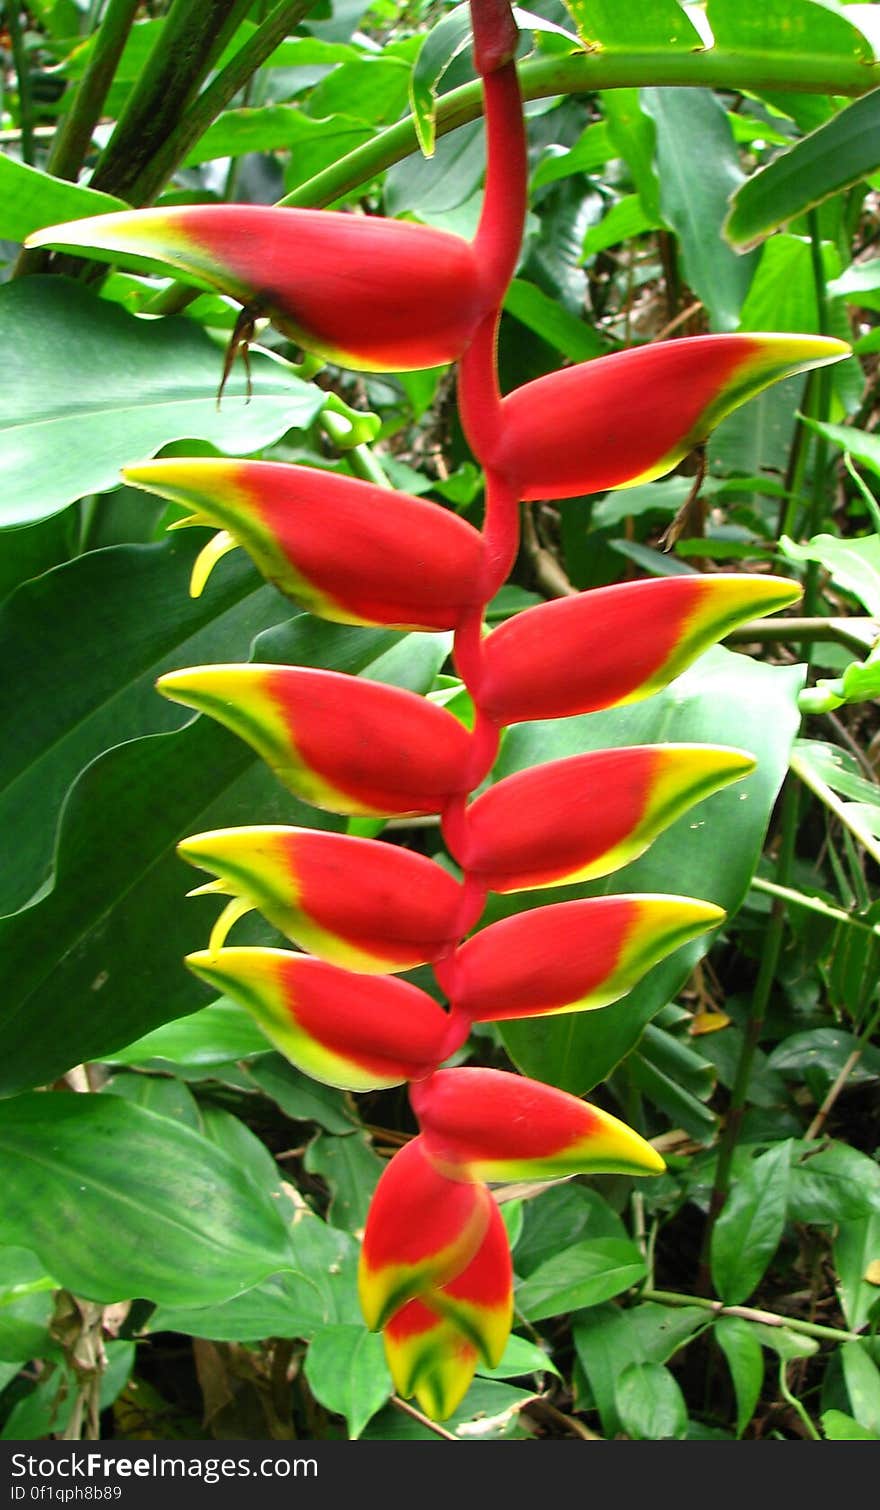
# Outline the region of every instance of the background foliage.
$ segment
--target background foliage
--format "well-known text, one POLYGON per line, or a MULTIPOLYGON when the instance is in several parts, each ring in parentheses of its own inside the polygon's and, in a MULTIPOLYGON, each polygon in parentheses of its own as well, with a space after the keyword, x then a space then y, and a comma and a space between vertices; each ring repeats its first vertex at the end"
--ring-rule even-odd
MULTIPOLYGON (((185 588, 203 532, 164 535, 173 510, 117 485, 118 466, 156 452, 259 455, 390 480, 479 520, 482 481, 451 415, 449 374, 441 370, 372 379, 310 364, 269 328, 253 358, 253 395, 236 367, 218 410, 214 396, 236 307, 163 278, 20 251, 30 230, 124 204, 235 200, 345 206, 473 234, 484 153, 463 11, 393 0, 266 4, 242 0, 39 0, 6 7, 0 169, 2 522, 0 630, 6 666, 0 805, 7 856, 0 878, 0 1026, 0 1434, 6 1436, 427 1437, 430 1428, 391 1403, 381 1344, 362 1329, 354 1287, 359 1231, 384 1159, 412 1130, 401 1092, 352 1099, 300 1077, 230 1002, 213 1002, 179 962, 211 925, 217 902, 181 900, 192 878, 173 850, 182 834, 239 822, 341 823, 300 806, 233 737, 153 695, 155 675, 178 665, 250 658, 340 669, 455 701, 443 637, 351 630, 299 615, 236 554, 224 558, 198 601, 185 588)), ((496 621, 530 601, 645 573, 767 569, 804 580, 800 617, 751 626, 668 689, 640 707, 510 731, 494 775, 593 747, 666 739, 732 742, 759 756, 755 776, 705 802, 614 881, 613 890, 674 890, 722 903, 731 916, 707 957, 698 941, 655 969, 628 999, 597 1014, 483 1029, 470 1048, 476 1062, 514 1065, 620 1111, 665 1153, 669 1173, 636 1191, 621 1177, 506 1191, 502 1208, 515 1249, 517 1328, 502 1366, 472 1389, 448 1430, 461 1436, 880 1437, 880 1172, 877 1165, 877 871, 880 843, 874 644, 880 607, 876 350, 880 349, 878 7, 802 0, 645 0, 636 6, 541 0, 521 22, 531 164, 530 221, 500 334, 503 387, 631 343, 710 331, 778 329, 852 338, 857 358, 767 392, 718 428, 706 456, 659 483, 531 511, 514 579, 492 606, 496 621)), ((585 887, 495 899, 485 919, 590 891, 585 887)), ((436 855, 437 829, 391 825, 393 839, 436 855)), ((275 942, 266 924, 247 919, 241 941, 275 942)))

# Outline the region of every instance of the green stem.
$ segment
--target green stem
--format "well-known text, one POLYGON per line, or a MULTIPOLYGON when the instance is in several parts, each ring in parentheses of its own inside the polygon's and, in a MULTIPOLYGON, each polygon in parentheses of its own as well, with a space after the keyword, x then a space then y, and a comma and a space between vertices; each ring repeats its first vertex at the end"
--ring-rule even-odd
POLYGON ((290 31, 313 7, 315 0, 282 0, 234 56, 189 106, 175 126, 157 148, 138 180, 140 203, 147 203, 153 200, 193 146, 238 92, 242 89, 290 31))
POLYGON ((28 64, 20 22, 19 11, 16 0, 5 6, 12 52, 18 87, 22 159, 26 164, 33 165, 35 157, 35 149, 33 129, 33 104, 28 64))
MULTIPOLYGON (((817 56, 807 59, 778 55, 771 58, 715 47, 701 52, 663 55, 656 52, 607 54, 600 51, 526 61, 518 69, 521 90, 525 101, 561 94, 587 93, 605 88, 649 86, 773 89, 861 96, 876 85, 880 69, 846 59, 831 60, 817 56)), ((303 184, 279 201, 281 205, 319 207, 329 204, 371 180, 381 172, 418 149, 414 120, 410 115, 303 184)), ((480 81, 473 81, 440 97, 437 108, 437 136, 479 117, 483 105, 480 81)))
POLYGON ((835 921, 842 922, 876 936, 880 936, 880 924, 871 924, 839 908, 833 906, 816 897, 812 897, 785 886, 754 876, 750 883, 750 889, 781 899, 801 908, 812 911, 835 921))
POLYGON ((94 39, 88 63, 77 87, 71 104, 60 125, 47 160, 47 171, 57 177, 72 181, 76 180, 89 149, 94 128, 101 116, 105 100, 140 4, 140 0, 110 0, 94 39))
POLYGON ((788 1360, 781 1358, 779 1362, 779 1374, 778 1379, 780 1392, 785 1400, 795 1411, 801 1420, 810 1437, 814 1440, 821 1440, 820 1435, 809 1416, 804 1406, 791 1391, 787 1382, 787 1376, 788 1360))
POLYGON ((876 636, 874 619, 854 615, 851 619, 803 618, 780 617, 754 620, 724 636, 724 644, 736 644, 779 642, 796 642, 805 640, 838 642, 863 654, 869 649, 872 641, 876 636), (866 633, 859 633, 861 626, 866 633))
POLYGON ((850 452, 844 452, 843 460, 845 468, 855 484, 865 503, 872 521, 875 531, 880 535, 880 507, 864 480, 856 470, 850 452))
POLYGON ((93 174, 91 186, 140 206, 148 200, 141 187, 142 180, 152 182, 151 167, 154 157, 160 152, 229 39, 249 8, 249 0, 204 0, 197 6, 190 0, 173 0, 145 67, 132 92, 93 174))
POLYGON ((653 1301, 673 1307, 687 1307, 694 1306, 717 1315, 733 1316, 760 1324, 784 1329, 808 1336, 820 1341, 831 1341, 837 1343, 859 1339, 859 1334, 769 1312, 759 1309, 738 1305, 726 1305, 722 1302, 702 1297, 645 1287, 640 1292, 640 1299, 653 1301))
MULTIPOLYGON (((750 1013, 737 1067, 724 1129, 720 1143, 715 1177, 707 1217, 701 1253, 698 1289, 709 1289, 709 1256, 713 1228, 726 1200, 729 1188, 731 1168, 743 1120, 752 1065, 761 1035, 782 945, 785 923, 785 905, 780 897, 774 901, 765 935, 762 955, 750 1013)), ((784 887, 788 881, 795 850, 800 792, 797 783, 788 778, 783 795, 780 828, 780 845, 776 868, 777 883, 784 887)))
MULTIPOLYGON (((828 446, 824 435, 815 431, 814 438, 811 496, 803 533, 810 538, 818 532, 822 520, 825 501, 824 493, 827 468, 828 446)), ((816 209, 808 211, 811 261, 817 308, 819 333, 827 336, 829 323, 827 291, 822 253, 821 234, 816 209)), ((831 389, 828 369, 819 369, 814 375, 812 417, 826 422, 829 418, 831 389)), ((808 562, 805 576, 804 611, 806 616, 815 616, 818 596, 819 562, 808 562)), ((804 647, 805 658, 809 663, 811 646, 804 647)))

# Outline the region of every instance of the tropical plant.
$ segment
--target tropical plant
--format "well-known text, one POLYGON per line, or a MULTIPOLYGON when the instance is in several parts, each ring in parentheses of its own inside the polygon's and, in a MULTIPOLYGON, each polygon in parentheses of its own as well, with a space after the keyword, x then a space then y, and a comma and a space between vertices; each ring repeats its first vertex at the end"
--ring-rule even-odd
MULTIPOLYGON (((470 58, 467 12, 380 51, 308 35, 281 44, 282 59, 330 69, 299 104, 228 110, 219 141, 252 149, 282 134, 317 147, 319 171, 282 206, 173 203, 131 212, 109 193, 147 205, 216 115, 291 29, 294 6, 248 22, 244 5, 173 6, 158 24, 111 0, 91 41, 72 54, 81 79, 42 172, 26 166, 37 139, 18 17, 13 25, 22 161, 0 160, 18 196, 9 231, 28 236, 4 309, 38 334, 7 441, 20 455, 19 530, 7 629, 39 649, 7 794, 25 876, 8 876, 11 981, 0 1132, 12 1198, 4 1222, 12 1322, 7 1435, 96 1432, 102 1399, 125 1436, 135 1338, 191 1334, 197 1359, 262 1402, 264 1434, 325 1433, 321 1408, 345 1417, 351 1434, 397 1435, 385 1363, 353 1311, 358 1248, 362 1313, 383 1335, 395 1389, 453 1425, 489 1413, 509 1435, 533 1429, 561 1402, 633 1437, 712 1433, 665 1362, 699 1337, 727 1358, 742 1434, 762 1391, 764 1345, 779 1351, 779 1395, 796 1431, 818 1429, 791 1387, 790 1362, 833 1344, 822 1422, 826 1435, 871 1433, 876 1369, 867 1343, 877 1165, 843 1141, 814 1144, 854 1071, 871 1074, 873 920, 863 857, 875 858, 871 783, 814 740, 796 745, 791 766, 844 828, 839 900, 792 888, 798 787, 785 788, 775 880, 756 864, 801 711, 826 716, 876 691, 872 656, 803 691, 803 672, 705 650, 734 631, 758 641, 826 639, 817 565, 873 609, 871 545, 819 535, 831 442, 859 457, 858 434, 828 422, 852 410, 852 363, 812 378, 784 483, 763 473, 775 460, 729 419, 704 471, 663 482, 731 411, 782 378, 776 425, 787 448, 796 375, 847 356, 842 301, 815 207, 869 172, 873 97, 841 111, 742 185, 726 225, 743 244, 806 212, 809 236, 773 235, 761 258, 737 261, 693 221, 710 202, 719 227, 728 192, 675 177, 675 142, 709 121, 730 188, 743 174, 719 101, 656 86, 742 82, 799 120, 781 85, 860 92, 869 43, 844 15, 786 0, 779 36, 801 19, 799 54, 774 48, 774 17, 748 9, 708 6, 715 46, 694 52, 694 7, 651 6, 652 83, 642 79, 626 16, 576 6, 586 54, 554 16, 524 18, 544 55, 522 65, 507 3, 473 0, 475 84, 436 94, 470 58), (806 909, 842 933, 854 1036, 784 1018, 773 1081, 754 1087, 774 984, 785 991, 784 908, 806 909), (745 1306, 787 1237, 786 1222, 832 1223, 846 1327, 745 1306), (599 278, 601 261, 626 233, 661 253, 691 285, 710 332, 633 345, 637 259, 599 278), (519 95, 578 87, 603 87, 603 118, 540 159, 532 181, 541 227, 519 276, 528 150, 519 95), (486 187, 438 210, 405 159, 413 129, 426 148, 484 98, 486 187), (614 178, 582 244, 610 317, 597 336, 565 303, 576 276, 561 230, 586 203, 579 176, 610 161, 633 178, 629 196, 614 178), (749 891, 774 898, 766 925, 726 923, 719 948, 731 994, 749 951, 761 959, 739 1049, 733 1002, 722 1012, 697 961, 749 891), (246 1124, 258 1093, 319 1128, 290 1189, 246 1124), (161 495, 146 528, 220 526, 206 544, 116 544, 139 491, 57 509, 112 480, 120 464, 128 487, 161 495), (781 498, 779 565, 807 562, 805 619, 761 621, 801 595, 793 576, 694 571, 684 563, 770 555, 768 499, 781 498), (71 181, 140 28, 159 26, 88 188, 71 181), (835 1074, 805 1132, 779 1078, 832 1032, 835 1074), (196 892, 231 897, 198 953, 174 845, 198 818, 211 824, 179 852, 216 878, 196 892), (661 1290, 662 1233, 706 1206, 702 1272, 661 1290), (425 497, 424 453, 447 362, 456 361, 459 434, 446 415, 433 490, 474 522, 425 497), (165 86, 183 119, 136 154, 132 133, 186 39, 189 75, 165 86), (355 75, 374 115, 347 158, 321 116, 355 75), (83 393, 40 415, 52 379, 56 330, 85 355, 83 393), (318 209, 389 166, 384 204, 424 223, 318 209), (162 692, 240 735, 247 747, 203 719, 141 732, 154 671, 162 692), (46 656, 47 600, 89 604, 85 637, 46 656), (609 536, 620 518, 630 521, 625 553, 662 579, 605 586, 609 536), (51 829, 21 804, 49 783, 60 794, 85 761, 62 812, 50 877, 51 829), (264 318, 311 353, 298 366, 249 347, 264 318), (574 1311, 575 1356, 537 1345, 536 1323, 574 1311), (537 1394, 472 1379, 558 1369, 566 1380, 537 1394), (410 89, 414 121, 374 134, 398 82, 410 89), (136 1297, 121 1340, 103 1350, 104 1303, 136 1297), (26 465, 42 431, 70 438, 39 470, 26 465), (632 1202, 633 1235, 620 1224, 632 1173, 661 1172, 632 1202), (83 720, 77 667, 103 651, 83 720), (650 548, 657 516, 676 511, 666 558, 650 548), (542 1182, 600 1170, 620 1177, 603 1188, 542 1182), (199 298, 154 277, 159 263, 210 291, 199 298), (599 1100, 627 1111, 638 1133, 580 1095, 607 1079, 599 1100), (179 960, 223 997, 202 1009, 179 960), (556 598, 545 604, 505 582, 513 570, 556 598), (46 1378, 21 1375, 23 1327, 46 1378), (731 1093, 722 1130, 711 1102, 715 1074, 731 1093), (713 535, 701 496, 731 500, 713 535), (277 587, 308 611, 280 624, 277 587), (110 1256, 89 1240, 109 1220, 118 1238, 110 1256), (521 498, 568 549, 549 549, 521 498), (199 325, 227 330, 226 364, 199 325), (174 440, 195 433, 241 461, 174 440), (375 1144, 403 1145, 380 1176, 375 1144), (257 631, 249 664, 224 661, 257 631), (114 1200, 113 1172, 125 1168, 132 1188, 114 1200), (529 333, 504 355, 508 321, 529 333), (697 1014, 671 1004, 686 983, 697 1014), (233 556, 241 544, 270 587, 233 556), (365 1126, 347 1092, 369 1096, 365 1126), (133 627, 113 649, 123 605, 133 627), (418 1135, 397 1097, 406 1082, 418 1135), (74 1364, 89 1334, 93 1367, 74 1364), (484 1182, 520 1182, 494 1199, 484 1182), (205 663, 180 670, 184 645, 205 663)), ((446 175, 478 190, 480 126, 446 175)), ((766 152, 775 128, 756 113, 737 139, 766 152)), ((859 508, 877 508, 850 462, 859 508)), ((843 644, 872 644, 841 616, 843 644)))

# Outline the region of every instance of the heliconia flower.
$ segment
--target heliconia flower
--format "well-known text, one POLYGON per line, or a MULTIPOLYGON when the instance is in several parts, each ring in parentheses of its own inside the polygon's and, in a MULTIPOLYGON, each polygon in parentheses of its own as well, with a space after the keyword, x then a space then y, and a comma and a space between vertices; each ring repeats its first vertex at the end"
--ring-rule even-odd
POLYGON ((498 304, 504 289, 484 271, 483 261, 472 244, 450 233, 410 223, 348 213, 243 204, 181 205, 113 213, 41 229, 28 237, 27 246, 88 252, 96 258, 154 270, 157 263, 176 269, 198 284, 231 296, 256 314, 265 314, 284 333, 310 351, 348 367, 373 371, 429 368, 457 359, 480 320, 498 304))
POLYGON ((188 838, 177 847, 183 859, 218 876, 226 893, 245 900, 291 940, 324 960, 363 973, 383 973, 405 970, 441 957, 458 942, 457 920, 463 889, 440 864, 390 843, 310 829, 277 826, 225 829, 188 838))
POLYGON ((415 1394, 425 1412, 433 1419, 443 1419, 453 1413, 468 1388, 479 1360, 495 1368, 503 1355, 511 1327, 513 1308, 512 1266, 505 1227, 495 1202, 490 1205, 489 1223, 480 1248, 467 1267, 451 1282, 407 1303, 386 1322, 383 1334, 387 1359, 397 1391, 403 1395, 415 1394))
POLYGON ((724 920, 724 911, 710 902, 665 895, 625 895, 592 898, 549 905, 504 919, 476 933, 455 953, 448 990, 458 1009, 477 1021, 491 1021, 602 1007, 624 996, 653 965, 684 943, 724 920))
POLYGON ((511 775, 488 789, 465 810, 462 844, 450 846, 465 872, 476 874, 488 889, 501 893, 590 879, 613 872, 641 855, 659 834, 692 805, 754 769, 754 758, 739 750, 705 745, 670 744, 601 750, 554 761, 511 775))
POLYGON ((443 1174, 427 1156, 424 1138, 416 1137, 396 1154, 384 1170, 372 1198, 366 1224, 359 1269, 359 1296, 368 1328, 379 1331, 406 1302, 449 1283, 463 1273, 480 1248, 492 1218, 493 1201, 486 1187, 467 1175, 443 1174))
POLYGON ((291 790, 311 804, 340 813, 388 817, 396 814, 437 813, 452 794, 468 789, 470 738, 464 727, 448 712, 409 691, 336 672, 280 665, 213 665, 168 672, 158 679, 156 688, 166 696, 211 716, 248 742, 291 790))
POLYGON ((698 655, 739 625, 796 602, 802 592, 797 582, 772 576, 694 574, 603 587, 527 609, 497 628, 484 642, 484 673, 479 690, 480 707, 499 725, 580 714, 647 698, 685 670, 698 655))
POLYGON ((549 1179, 576 1173, 618 1172, 633 1175, 661 1174, 666 1165, 651 1145, 615 1117, 561 1090, 509 1072, 480 1068, 439 1069, 432 1077, 411 1087, 410 1096, 420 1122, 425 1153, 440 1173, 467 1174, 475 1181, 512 1181, 549 1179))
POLYGON ((520 496, 527 499, 563 498, 646 482, 670 472, 731 411, 779 379, 840 360, 851 353, 846 342, 818 335, 748 333, 711 335, 662 342, 618 352, 550 374, 522 386, 503 399, 497 445, 492 455, 483 458, 515 483, 520 496))
POLYGON ((387 1087, 425 1076, 442 1058, 448 1019, 442 1008, 421 990, 395 977, 360 975, 302 954, 261 947, 234 947, 195 952, 185 960, 195 974, 245 1007, 278 1050, 312 1078, 341 1089, 360 1092, 387 1087))
MULTIPOLYGON (((344 623, 424 630, 454 630, 465 611, 480 606, 482 543, 477 530, 437 504, 323 470, 269 462, 175 457, 145 462, 122 470, 126 481, 191 508, 193 517, 181 523, 218 525, 246 549, 265 578, 317 616, 344 623)), ((193 595, 201 591, 206 577, 199 558, 194 575, 193 595)), ((213 565, 212 545, 205 564, 213 565)))

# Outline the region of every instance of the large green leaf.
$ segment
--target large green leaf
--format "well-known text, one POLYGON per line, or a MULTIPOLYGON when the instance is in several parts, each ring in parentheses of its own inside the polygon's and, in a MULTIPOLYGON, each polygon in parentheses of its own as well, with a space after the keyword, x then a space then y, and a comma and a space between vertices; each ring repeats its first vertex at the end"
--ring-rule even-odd
POLYGON ((677 1381, 667 1368, 657 1362, 636 1362, 628 1365, 617 1380, 615 1391, 617 1409, 624 1427, 629 1436, 637 1440, 659 1440, 680 1439, 686 1435, 688 1419, 685 1400, 677 1381))
POLYGON ((252 356, 253 394, 247 401, 248 378, 240 363, 232 372, 220 406, 217 399, 223 354, 204 331, 187 319, 143 320, 66 279, 34 277, 15 281, 0 289, 0 342, 4 355, 0 385, 0 461, 6 478, 0 525, 20 525, 53 513, 78 497, 115 486, 121 466, 152 455, 171 441, 196 437, 212 442, 227 454, 248 453, 311 421, 325 401, 317 387, 303 383, 288 364, 263 352, 252 356))
MULTIPOLYGON (((205 1001, 205 989, 182 966, 181 957, 206 937, 218 905, 205 898, 182 906, 193 873, 175 856, 175 843, 186 834, 243 822, 297 822, 313 827, 338 826, 339 821, 295 800, 247 746, 207 718, 196 718, 178 732, 138 739, 107 752, 87 767, 71 789, 61 816, 52 884, 20 912, 0 921, 0 950, 5 988, 0 1020, 4 1049, 0 1079, 0 1095, 46 1083, 74 1064, 117 1051, 163 1022, 193 1011, 205 1001)), ((440 636, 401 636, 326 624, 303 614, 287 625, 257 638, 255 658, 361 672, 393 643, 396 664, 385 655, 386 678, 420 672, 426 691, 446 650, 440 636)), ((257 939, 274 940, 263 925, 255 925, 257 939)))
POLYGON ((155 677, 176 666, 246 659, 254 636, 290 615, 290 606, 262 580, 240 551, 221 562, 200 599, 190 599, 187 588, 193 560, 208 536, 195 529, 153 545, 117 547, 90 552, 24 585, 0 608, 0 646, 9 672, 0 687, 0 722, 8 732, 0 753, 0 821, 14 862, 0 871, 0 910, 8 911, 24 904, 49 875, 58 814, 66 792, 81 769, 110 746, 139 735, 178 729, 190 715, 154 692, 155 677))
POLYGON ((753 246, 781 225, 874 172, 880 164, 878 132, 880 125, 880 91, 876 90, 846 106, 843 110, 752 176, 735 194, 724 231, 732 245, 744 249, 753 246))
POLYGON ((713 1333, 727 1362, 735 1392, 737 1409, 736 1436, 741 1437, 751 1418, 759 1398, 764 1376, 764 1361, 761 1345, 753 1330, 746 1321, 734 1316, 721 1316, 716 1323, 713 1333))
POLYGON ((672 1310, 653 1302, 646 1302, 627 1310, 611 1305, 599 1306, 578 1318, 574 1328, 574 1340, 578 1358, 588 1379, 607 1436, 612 1436, 622 1428, 616 1398, 616 1382, 628 1364, 664 1363, 707 1324, 706 1312, 696 1307, 672 1310))
POLYGON ((112 1096, 27 1094, 0 1104, 0 1173, 4 1194, 0 1231, 3 1242, 28 1246, 42 1258, 62 1285, 87 1298, 105 1302, 137 1296, 178 1305, 222 1300, 237 1294, 276 1270, 294 1268, 286 1227, 276 1204, 216 1146, 184 1126, 112 1096))
POLYGON ((739 257, 722 241, 720 233, 730 196, 744 180, 726 112, 717 97, 707 89, 642 89, 641 104, 656 125, 656 147, 660 210, 664 221, 677 233, 684 279, 706 308, 712 330, 729 332, 737 328, 740 310, 754 272, 756 259, 739 257))
POLYGON ((149 1320, 149 1332, 173 1331, 216 1340, 245 1341, 271 1337, 298 1337, 310 1340, 325 1324, 362 1324, 355 1285, 360 1247, 347 1233, 330 1227, 313 1214, 302 1209, 289 1233, 293 1272, 279 1272, 238 1296, 218 1305, 202 1305, 191 1302, 184 1307, 161 1305, 149 1320))
MULTIPOLYGON (((744 748, 758 759, 757 771, 746 780, 710 798, 669 829, 643 857, 600 883, 528 894, 532 906, 577 896, 627 892, 668 893, 704 898, 735 912, 744 898, 760 851, 769 816, 787 767, 790 748, 799 723, 795 699, 802 682, 802 669, 769 667, 719 648, 702 657, 665 691, 639 704, 579 718, 517 726, 506 738, 496 775, 582 751, 642 743, 702 741, 744 748)), ((601 1010, 504 1024, 501 1029, 509 1052, 525 1073, 582 1095, 606 1076, 637 1041, 646 1023, 677 991, 710 942, 705 938, 692 942, 653 970, 624 1000, 601 1010)), ((486 914, 486 922, 522 907, 522 899, 494 900, 486 914)))

